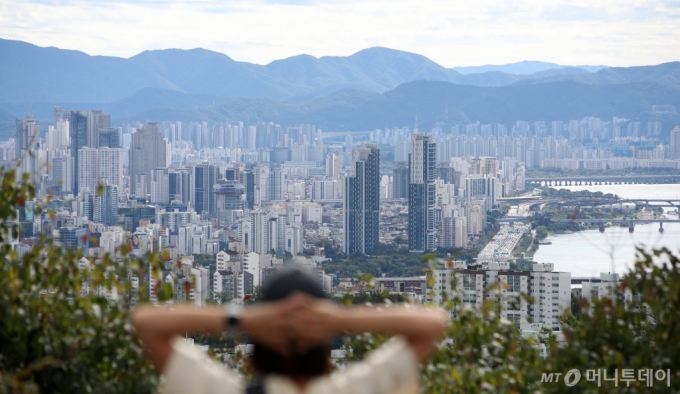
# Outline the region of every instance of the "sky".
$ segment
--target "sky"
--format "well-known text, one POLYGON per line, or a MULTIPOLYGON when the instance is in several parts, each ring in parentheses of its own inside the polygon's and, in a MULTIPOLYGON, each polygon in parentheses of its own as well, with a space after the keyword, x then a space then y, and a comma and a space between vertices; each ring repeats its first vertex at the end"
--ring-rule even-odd
POLYGON ((637 0, 594 0, 580 1, 523 0, 517 1, 488 0, 436 1, 371 0, 348 2, 333 0, 278 0, 222 1, 201 0, 187 1, 156 0, 150 1, 0 0, 0 38, 26 41, 38 45, 80 50, 92 55, 129 57, 145 50, 173 48, 189 49, 199 47, 224 53, 236 60, 262 64, 303 53, 315 56, 346 56, 368 47, 379 46, 419 53, 446 67, 510 63, 525 60, 539 60, 568 65, 593 65, 626 66, 656 64, 680 59, 680 0, 659 1, 637 0))

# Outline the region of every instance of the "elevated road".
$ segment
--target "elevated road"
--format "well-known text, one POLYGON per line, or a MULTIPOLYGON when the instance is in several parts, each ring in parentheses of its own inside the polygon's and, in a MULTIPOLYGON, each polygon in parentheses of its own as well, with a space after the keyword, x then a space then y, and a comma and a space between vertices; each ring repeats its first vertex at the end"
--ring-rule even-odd
POLYGON ((517 222, 521 222, 525 220, 527 218, 524 216, 504 216, 495 220, 497 221, 495 222, 502 223, 517 222))

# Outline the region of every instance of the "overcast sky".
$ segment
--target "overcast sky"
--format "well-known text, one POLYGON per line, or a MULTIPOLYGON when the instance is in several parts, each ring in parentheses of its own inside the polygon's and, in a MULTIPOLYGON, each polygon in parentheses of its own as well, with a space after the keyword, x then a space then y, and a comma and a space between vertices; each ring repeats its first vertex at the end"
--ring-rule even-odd
POLYGON ((599 65, 624 66, 654 64, 680 59, 680 1, 611 0, 563 1, 537 0, 510 1, 478 0, 448 1, 426 0, 409 1, 389 0, 370 0, 348 3, 334 0, 192 1, 112 1, 0 0, 0 38, 22 40, 39 45, 81 50, 89 54, 129 57, 147 49, 188 48, 200 47, 225 53, 236 60, 265 64, 273 60, 305 53, 319 57, 327 55, 349 55, 366 47, 381 46, 422 54, 446 67, 509 63, 524 60, 539 60, 571 65, 599 65))

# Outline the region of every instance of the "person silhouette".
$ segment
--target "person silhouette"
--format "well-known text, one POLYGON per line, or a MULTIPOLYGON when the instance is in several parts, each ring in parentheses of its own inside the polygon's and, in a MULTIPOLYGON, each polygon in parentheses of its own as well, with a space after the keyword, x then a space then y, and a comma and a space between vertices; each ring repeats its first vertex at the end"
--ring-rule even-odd
POLYGON ((226 307, 212 306, 200 308, 188 305, 176 305, 169 307, 139 306, 132 313, 131 322, 147 355, 164 377, 160 392, 167 394, 191 393, 202 394, 222 393, 283 394, 309 393, 340 394, 348 393, 359 394, 418 393, 419 363, 426 361, 435 344, 441 339, 449 315, 440 309, 403 305, 376 307, 359 306, 347 307, 328 300, 317 280, 308 273, 299 269, 288 269, 278 273, 270 279, 263 292, 262 302, 244 306, 231 304, 226 307), (246 331, 254 341, 254 349, 251 357, 252 367, 260 376, 259 384, 247 387, 246 383, 237 373, 206 357, 196 348, 188 344, 181 336, 188 332, 221 331, 225 329, 236 329, 246 331), (328 342, 332 337, 341 333, 360 333, 365 332, 382 333, 394 336, 362 361, 350 365, 342 371, 332 372, 328 342))

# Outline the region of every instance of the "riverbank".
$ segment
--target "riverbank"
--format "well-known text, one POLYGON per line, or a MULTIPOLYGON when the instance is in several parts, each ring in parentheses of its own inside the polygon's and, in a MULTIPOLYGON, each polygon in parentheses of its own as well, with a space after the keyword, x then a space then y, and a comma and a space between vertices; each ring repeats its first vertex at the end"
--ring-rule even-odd
MULTIPOLYGON (((577 224, 572 228, 565 228, 558 231, 550 231, 545 241, 551 242, 551 245, 542 245, 533 255, 535 261, 555 264, 555 270, 571 272, 573 276, 598 276, 600 272, 623 272, 632 267, 636 254, 636 247, 642 247, 648 251, 657 248, 665 247, 675 252, 680 251, 680 221, 676 223, 664 223, 664 232, 659 232, 659 223, 637 224, 631 234, 628 227, 608 226, 601 233, 596 225, 577 224)), ((580 192, 586 190, 593 193, 612 194, 624 199, 637 199, 680 200, 680 184, 667 184, 665 185, 617 185, 573 186, 563 187, 573 192, 580 192)), ((671 215, 667 213, 664 217, 677 220, 678 215, 671 215)), ((665 212, 673 210, 666 207, 665 212)))

